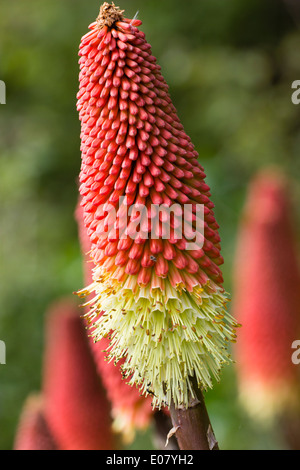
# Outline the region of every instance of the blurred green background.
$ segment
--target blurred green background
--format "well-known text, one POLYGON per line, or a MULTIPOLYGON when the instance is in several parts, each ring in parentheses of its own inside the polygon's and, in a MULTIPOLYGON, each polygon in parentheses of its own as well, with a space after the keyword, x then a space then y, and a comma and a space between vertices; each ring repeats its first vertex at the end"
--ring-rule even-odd
MULTIPOLYGON (((82 261, 73 214, 77 201, 77 178, 80 167, 80 126, 75 104, 78 85, 78 47, 81 37, 99 13, 100 0, 27 0, 23 2, 11 0, 0 5, 0 79, 5 81, 7 89, 6 104, 0 106, 0 339, 6 342, 8 364, 0 366, 0 449, 12 449, 16 426, 24 400, 31 391, 39 390, 41 382, 44 316, 50 302, 82 287, 82 261)), ((300 107, 291 103, 291 83, 300 78, 300 59, 299 8, 293 9, 293 1, 265 0, 172 0, 142 2, 137 0, 120 0, 117 4, 126 11, 126 17, 133 17, 138 9, 143 29, 169 85, 172 98, 179 115, 199 154, 199 160, 206 170, 222 239, 225 286, 230 293, 232 261, 234 254, 236 232, 248 182, 259 169, 268 164, 279 164, 290 177, 295 203, 300 200, 300 107)), ((234 367, 224 369, 221 383, 206 394, 207 404, 216 435, 223 449, 275 449, 285 447, 275 431, 258 429, 238 405, 234 367)), ((131 448, 147 449, 152 447, 151 431, 137 437, 131 448)), ((300 206, 295 204, 295 227, 299 226, 300 206)))

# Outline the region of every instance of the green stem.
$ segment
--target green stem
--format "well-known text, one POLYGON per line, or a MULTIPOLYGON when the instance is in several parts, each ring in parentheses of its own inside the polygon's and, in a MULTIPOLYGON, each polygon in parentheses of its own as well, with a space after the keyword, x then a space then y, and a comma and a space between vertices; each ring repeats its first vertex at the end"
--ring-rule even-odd
POLYGON ((206 407, 203 395, 200 389, 194 385, 194 390, 197 397, 190 400, 190 404, 188 408, 175 408, 173 402, 170 407, 170 413, 174 431, 177 439, 180 450, 219 450, 218 444, 215 437, 206 407))

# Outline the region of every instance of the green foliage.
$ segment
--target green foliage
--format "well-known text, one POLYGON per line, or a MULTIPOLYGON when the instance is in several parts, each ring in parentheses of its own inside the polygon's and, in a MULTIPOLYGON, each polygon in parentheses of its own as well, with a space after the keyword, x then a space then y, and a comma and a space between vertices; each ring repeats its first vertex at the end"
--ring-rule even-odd
MULTIPOLYGON (((0 27, 0 79, 5 81, 7 88, 7 105, 0 105, 0 260, 0 339, 7 343, 7 364, 0 366, 0 449, 12 449, 15 429, 23 402, 29 392, 40 389, 42 368, 44 315, 51 301, 82 287, 81 257, 73 214, 77 201, 77 178, 80 166, 79 134, 80 128, 75 104, 78 84, 78 45, 89 24, 96 18, 100 6, 99 1, 59 0, 42 2, 35 0, 23 2, 9 1, 1 4, 0 27)), ((223 244, 225 286, 230 291, 236 232, 247 184, 258 169, 269 164, 280 165, 291 178, 295 200, 300 196, 300 108, 291 103, 291 83, 300 77, 300 36, 295 23, 282 2, 275 0, 256 0, 249 2, 237 0, 191 0, 187 3, 177 0, 142 2, 135 0, 120 0, 119 4, 130 18, 139 10, 139 18, 143 20, 143 28, 170 87, 171 96, 186 130, 197 148, 211 188, 223 244)), ((278 448, 284 446, 273 433, 257 432, 237 403, 234 370, 224 372, 222 382, 206 396, 213 424, 222 448, 278 448)), ((143 448, 152 446, 147 433, 133 445, 143 448)), ((295 218, 299 221, 299 209, 295 208, 295 218)))

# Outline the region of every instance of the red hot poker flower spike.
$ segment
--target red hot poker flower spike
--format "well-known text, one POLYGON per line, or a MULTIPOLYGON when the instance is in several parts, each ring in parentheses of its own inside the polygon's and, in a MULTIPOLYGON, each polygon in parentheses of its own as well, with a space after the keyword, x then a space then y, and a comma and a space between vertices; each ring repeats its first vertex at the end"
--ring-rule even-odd
POLYGON ((51 430, 61 450, 108 450, 116 448, 113 434, 111 430, 110 405, 102 388, 88 344, 85 330, 82 320, 74 303, 67 299, 53 304, 48 313, 46 321, 46 337, 43 376, 43 387, 45 416, 51 430))
POLYGON ((179 119, 170 97, 167 85, 143 32, 138 29, 142 21, 127 19, 117 7, 104 3, 97 21, 90 26, 91 31, 82 38, 80 46, 80 86, 77 105, 81 122, 81 140, 82 162, 80 175, 82 202, 87 232, 92 244, 91 255, 94 264, 93 283, 80 294, 95 293, 89 317, 95 340, 105 337, 111 338, 108 354, 114 360, 124 359, 123 371, 130 383, 139 386, 142 393, 151 393, 154 405, 160 407, 173 401, 177 405, 188 406, 190 393, 194 397, 189 377, 194 375, 199 386, 203 388, 212 386, 212 376, 218 379, 221 366, 230 359, 226 349, 227 342, 235 339, 235 323, 225 310, 226 295, 222 286, 220 239, 208 187, 204 181, 205 175, 197 154, 179 119), (196 243, 188 243, 194 236, 196 243))
POLYGON ((289 409, 294 409, 300 405, 299 394, 299 373, 292 361, 292 342, 300 336, 300 276, 290 211, 287 183, 279 172, 265 170, 257 176, 251 184, 239 234, 234 273, 234 295, 233 310, 236 318, 243 324, 235 350, 235 356, 242 402, 253 415, 265 421, 289 409))
POLYGON ((26 400, 21 415, 16 433, 14 445, 14 450, 58 450, 58 447, 50 431, 44 416, 43 403, 43 397, 39 395, 30 395, 26 400))

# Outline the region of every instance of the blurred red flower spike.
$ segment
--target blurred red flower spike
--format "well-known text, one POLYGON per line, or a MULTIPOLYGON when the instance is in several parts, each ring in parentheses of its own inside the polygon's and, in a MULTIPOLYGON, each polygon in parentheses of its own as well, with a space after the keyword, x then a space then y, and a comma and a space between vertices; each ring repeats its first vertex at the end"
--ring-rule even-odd
POLYGON ((68 299, 59 301, 51 306, 46 317, 45 344, 43 376, 44 411, 46 419, 52 432, 60 448, 64 450, 107 450, 116 448, 115 437, 111 429, 111 424, 110 404, 101 383, 89 348, 84 325, 77 305, 68 299))
POLYGON ((44 415, 43 397, 37 393, 36 395, 32 394, 26 400, 23 407, 16 432, 13 450, 59 450, 57 445, 49 428, 44 415))
POLYGON ((238 236, 238 242, 234 270, 234 290, 233 313, 242 326, 235 349, 235 355, 239 387, 242 401, 251 414, 264 420, 274 417, 290 409, 300 408, 300 389, 299 370, 292 360, 292 342, 300 337, 300 274, 289 192, 289 182, 277 171, 272 169, 261 172, 254 180, 250 186, 238 236))

